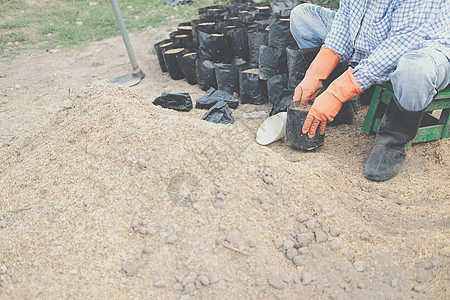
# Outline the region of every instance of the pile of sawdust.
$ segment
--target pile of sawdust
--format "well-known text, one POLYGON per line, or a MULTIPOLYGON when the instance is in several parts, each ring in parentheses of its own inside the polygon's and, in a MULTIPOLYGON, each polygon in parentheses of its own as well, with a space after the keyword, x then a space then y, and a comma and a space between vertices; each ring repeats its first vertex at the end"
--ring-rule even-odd
MULTIPOLYGON (((449 241, 448 214, 448 210, 439 198, 430 200, 444 209, 428 213, 434 224, 420 228, 404 226, 386 229, 385 220, 393 213, 403 222, 416 219, 428 209, 427 204, 418 200, 412 213, 406 199, 429 184, 424 176, 416 186, 395 188, 394 184, 379 185, 366 182, 358 172, 343 173, 340 168, 348 163, 336 152, 326 150, 312 154, 294 152, 294 163, 284 159, 278 144, 267 148, 255 144, 253 124, 218 125, 198 120, 154 106, 151 101, 123 87, 101 83, 79 91, 43 129, 27 136, 0 154, 0 232, 2 241, 0 263, 3 267, 0 294, 20 298, 114 297, 168 298, 193 296, 208 298, 298 297, 331 297, 379 296, 379 292, 394 298, 423 292, 428 296, 443 296, 446 292, 449 241), (285 256, 287 248, 276 248, 274 241, 285 241, 300 233, 308 233, 314 241, 303 255, 305 264, 297 266, 285 256), (300 212, 314 220, 314 227, 295 218, 300 212), (315 237, 319 228, 326 238, 319 241, 315 237), (339 228, 340 235, 331 235, 331 228, 339 228)), ((404 183, 408 179, 399 178, 396 182, 404 183)), ((438 189, 445 180, 432 187, 438 189)))

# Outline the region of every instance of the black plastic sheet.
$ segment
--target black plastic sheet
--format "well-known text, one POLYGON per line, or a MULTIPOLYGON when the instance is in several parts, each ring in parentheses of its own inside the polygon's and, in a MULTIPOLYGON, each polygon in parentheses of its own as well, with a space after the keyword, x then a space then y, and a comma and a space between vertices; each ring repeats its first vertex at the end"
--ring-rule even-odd
POLYGON ((231 110, 227 103, 225 102, 220 101, 213 106, 208 111, 202 118, 202 120, 204 120, 215 123, 220 124, 233 124, 234 122, 234 118, 233 118, 231 110))
POLYGON ((228 93, 224 91, 217 90, 213 88, 210 88, 202 97, 196 100, 196 106, 194 106, 198 109, 209 109, 217 103, 220 102, 226 102, 229 106, 231 109, 235 109, 239 106, 239 102, 233 95, 228 93))
POLYGON ((162 93, 160 97, 156 98, 153 102, 154 105, 156 105, 160 106, 164 108, 173 109, 179 111, 190 111, 193 107, 192 101, 190 95, 187 93, 162 93))
POLYGON ((206 91, 212 87, 216 89, 217 89, 217 83, 215 75, 215 63, 209 60, 203 61, 201 59, 197 59, 196 62, 196 69, 197 81, 199 86, 202 90, 206 91))

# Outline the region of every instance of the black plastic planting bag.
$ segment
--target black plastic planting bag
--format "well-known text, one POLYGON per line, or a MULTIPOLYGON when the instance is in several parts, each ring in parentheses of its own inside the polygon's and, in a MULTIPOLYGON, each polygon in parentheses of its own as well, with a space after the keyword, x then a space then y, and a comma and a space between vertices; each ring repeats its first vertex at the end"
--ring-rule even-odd
POLYGON ((277 101, 273 106, 270 113, 268 114, 271 116, 277 114, 277 113, 287 111, 288 106, 293 102, 293 91, 288 90, 284 89, 281 94, 277 101))
POLYGON ((155 44, 154 43, 154 48, 157 55, 158 61, 162 72, 167 72, 167 67, 164 59, 164 55, 163 54, 166 49, 169 49, 174 47, 174 42, 168 39, 166 39, 164 40, 159 42, 155 44))
POLYGON ((177 55, 177 59, 184 77, 189 84, 193 85, 197 84, 196 65, 197 56, 197 52, 194 50, 189 49, 185 49, 185 50, 177 55))
POLYGON ((268 46, 278 48, 285 48, 294 43, 293 37, 290 32, 290 22, 289 18, 285 18, 283 17, 279 18, 275 17, 271 17, 269 20, 269 29, 268 46))
POLYGON ((269 104, 273 106, 280 101, 280 99, 284 90, 287 89, 288 79, 288 78, 287 74, 278 74, 271 77, 268 81, 267 79, 267 84, 268 96, 269 104))
POLYGON ((249 52, 248 45, 247 35, 245 27, 239 27, 237 26, 233 28, 229 28, 229 30, 227 30, 226 34, 229 38, 232 56, 235 58, 241 58, 247 61, 248 61, 249 52))
POLYGON ((226 63, 230 61, 232 57, 232 54, 229 45, 227 36, 221 33, 207 33, 199 30, 199 56, 201 60, 209 60, 215 62, 224 62, 226 63))
POLYGON ((198 32, 201 31, 209 33, 213 33, 215 31, 216 25, 216 21, 206 20, 192 20, 191 23, 192 29, 193 41, 194 47, 198 48, 199 46, 199 41, 198 32))
POLYGON ((234 122, 234 118, 233 118, 231 110, 227 103, 225 102, 220 101, 213 106, 208 111, 202 118, 202 120, 204 120, 215 123, 222 124, 233 124, 234 122))
POLYGON ((193 42, 192 33, 180 31, 174 31, 169 34, 171 40, 176 44, 182 47, 188 48, 193 46, 193 42))
POLYGON ((264 82, 265 81, 260 80, 259 75, 259 70, 256 68, 252 69, 242 70, 239 75, 240 96, 240 100, 242 104, 254 104, 259 105, 267 103, 267 96, 264 92, 266 88, 264 82))
POLYGON ((235 109, 239 106, 239 101, 232 95, 224 91, 216 90, 214 88, 210 88, 202 97, 196 100, 196 106, 194 106, 198 109, 209 109, 217 103, 220 102, 226 102, 230 108, 235 109))
POLYGON ((260 46, 259 61, 259 75, 261 79, 266 80, 277 74, 287 73, 287 68, 286 53, 285 49, 275 48, 262 45, 260 46))
POLYGON ((153 102, 154 105, 156 105, 160 106, 164 108, 172 109, 180 111, 190 111, 193 107, 192 101, 190 95, 187 93, 162 93, 160 97, 156 98, 153 102))
POLYGON ((190 34, 192 35, 192 26, 191 22, 181 22, 183 23, 179 23, 177 27, 177 31, 190 34))
POLYGON ((200 19, 209 20, 215 20, 220 21, 224 20, 228 13, 227 9, 222 5, 217 5, 215 6, 211 6, 200 8, 199 7, 198 12, 200 19))
POLYGON ((263 45, 267 46, 268 42, 268 33, 267 29, 262 31, 254 31, 248 32, 248 38, 249 58, 249 62, 258 64, 259 62, 259 58, 260 46, 263 45))
POLYGON ((286 50, 287 61, 288 73, 289 80, 288 81, 288 89, 294 90, 299 83, 303 80, 307 67, 306 63, 300 50, 288 47, 286 50))
POLYGON ((169 49, 164 51, 164 60, 166 64, 170 77, 174 80, 178 80, 183 78, 183 74, 177 59, 177 55, 182 52, 185 48, 172 48, 174 49, 169 49))
POLYGON ((215 74, 215 63, 209 60, 203 61, 197 58, 196 63, 196 69, 197 81, 200 88, 205 91, 212 87, 213 87, 217 90, 217 84, 215 74))
POLYGON ((218 90, 222 90, 227 92, 231 94, 239 93, 239 73, 246 63, 244 60, 240 59, 232 64, 216 63, 215 67, 215 71, 218 90))

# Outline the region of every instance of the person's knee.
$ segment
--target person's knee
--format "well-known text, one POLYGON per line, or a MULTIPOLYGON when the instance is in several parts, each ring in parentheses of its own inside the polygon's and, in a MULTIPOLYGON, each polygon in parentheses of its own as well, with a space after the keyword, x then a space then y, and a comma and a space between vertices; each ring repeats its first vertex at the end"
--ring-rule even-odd
POLYGON ((297 21, 300 21, 305 19, 306 17, 311 15, 311 11, 314 10, 315 7, 316 6, 310 3, 303 3, 298 5, 291 11, 290 18, 291 20, 294 19, 297 21))
POLYGON ((436 63, 432 56, 425 53, 417 53, 412 52, 404 55, 399 60, 396 71, 394 72, 395 76, 393 78, 397 84, 405 84, 411 87, 415 86, 419 87, 423 87, 424 84, 429 85, 435 86, 436 82, 436 76, 437 68, 436 63))

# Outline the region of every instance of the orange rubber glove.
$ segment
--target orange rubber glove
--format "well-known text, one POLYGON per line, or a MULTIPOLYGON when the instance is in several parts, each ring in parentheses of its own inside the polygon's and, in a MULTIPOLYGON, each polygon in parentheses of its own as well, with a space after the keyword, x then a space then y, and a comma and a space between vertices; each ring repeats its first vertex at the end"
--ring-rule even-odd
POLYGON ((301 132, 304 134, 308 133, 308 137, 311 138, 315 135, 317 129, 319 126, 319 134, 324 135, 326 124, 332 121, 339 111, 344 103, 359 94, 363 92, 352 74, 352 68, 350 68, 331 83, 327 89, 320 95, 315 100, 306 118, 301 132))
POLYGON ((333 50, 326 47, 322 47, 305 74, 305 77, 295 89, 293 99, 293 101, 300 101, 300 106, 304 108, 307 106, 309 100, 314 100, 317 95, 321 90, 323 86, 322 81, 326 79, 331 73, 339 62, 340 58, 337 53, 333 50))

